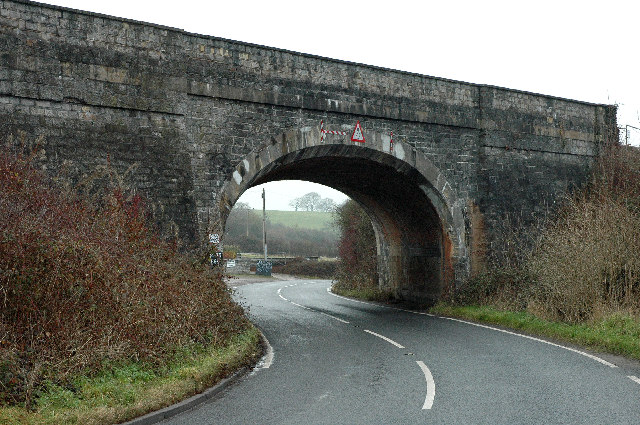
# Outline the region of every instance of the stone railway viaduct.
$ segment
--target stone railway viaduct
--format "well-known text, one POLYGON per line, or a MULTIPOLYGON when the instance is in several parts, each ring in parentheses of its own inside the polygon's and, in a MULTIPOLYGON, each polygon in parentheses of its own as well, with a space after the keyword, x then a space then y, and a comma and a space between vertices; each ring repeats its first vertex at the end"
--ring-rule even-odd
POLYGON ((430 302, 480 269, 505 217, 516 216, 525 223, 557 201, 569 189, 584 182, 600 146, 616 138, 615 107, 396 71, 184 32, 182 30, 20 0, 0 1, 0 126, 2 137, 21 136, 30 142, 44 135, 42 165, 54 174, 64 167, 76 180, 109 162, 120 174, 135 164, 130 183, 154 202, 162 229, 194 243, 203 243, 208 232, 220 232, 230 209, 244 190, 256 184, 283 179, 301 179, 332 186, 358 201, 369 213, 376 232, 381 286, 393 288, 399 298, 430 302), (358 120, 366 142, 352 142, 351 136, 358 120), (346 132, 344 136, 321 132, 321 120, 325 130, 346 132))

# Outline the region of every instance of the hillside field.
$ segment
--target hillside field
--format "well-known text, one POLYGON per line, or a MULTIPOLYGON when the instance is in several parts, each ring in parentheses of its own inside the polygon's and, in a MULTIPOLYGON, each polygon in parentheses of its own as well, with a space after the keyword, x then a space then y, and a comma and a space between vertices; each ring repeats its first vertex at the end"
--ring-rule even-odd
POLYGON ((334 226, 333 214, 330 212, 293 211, 285 211, 267 210, 266 213, 268 221, 272 224, 280 224, 289 227, 297 227, 301 229, 322 230, 328 230, 333 232, 337 232, 334 226))

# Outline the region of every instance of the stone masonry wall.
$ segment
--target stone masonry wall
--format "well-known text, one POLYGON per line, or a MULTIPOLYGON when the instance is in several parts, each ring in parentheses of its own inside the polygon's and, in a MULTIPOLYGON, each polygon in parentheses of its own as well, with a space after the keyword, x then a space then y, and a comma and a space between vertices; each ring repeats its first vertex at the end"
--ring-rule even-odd
POLYGON ((195 242, 217 216, 215 209, 220 190, 240 161, 273 138, 291 129, 318 126, 321 120, 334 130, 359 120, 366 132, 390 133, 422 152, 444 173, 460 198, 467 204, 468 223, 482 221, 487 236, 468 234, 470 241, 491 240, 492 231, 507 213, 527 218, 551 204, 569 188, 584 182, 594 156, 615 124, 615 107, 584 103, 552 97, 401 72, 188 33, 181 30, 19 0, 0 1, 0 131, 3 136, 22 134, 28 141, 44 135, 45 165, 53 174, 65 166, 76 180, 108 161, 122 174, 135 163, 130 182, 153 201, 164 230, 195 242))

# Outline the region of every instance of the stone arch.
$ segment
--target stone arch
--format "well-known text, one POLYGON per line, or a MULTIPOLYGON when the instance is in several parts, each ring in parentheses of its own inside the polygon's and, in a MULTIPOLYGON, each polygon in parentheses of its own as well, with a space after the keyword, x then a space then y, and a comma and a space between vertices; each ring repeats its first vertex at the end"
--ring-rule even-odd
POLYGON ((322 141, 320 128, 307 127, 279 135, 250 154, 237 164, 232 174, 223 185, 218 205, 223 228, 229 212, 242 193, 250 187, 270 181, 291 179, 311 181, 329 186, 341 191, 359 203, 370 216, 376 234, 380 287, 391 289, 398 298, 425 304, 432 304, 444 293, 465 280, 469 276, 470 264, 464 211, 465 201, 458 196, 445 177, 423 153, 402 141, 394 141, 392 147, 390 136, 370 131, 366 131, 366 144, 355 143, 345 136, 326 136, 322 141))

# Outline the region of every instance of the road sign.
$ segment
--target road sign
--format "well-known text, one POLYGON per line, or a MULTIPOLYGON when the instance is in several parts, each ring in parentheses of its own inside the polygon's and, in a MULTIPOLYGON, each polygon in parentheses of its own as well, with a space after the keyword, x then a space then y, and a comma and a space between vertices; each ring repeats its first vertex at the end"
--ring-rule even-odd
POLYGON ((358 120, 353 132, 351 139, 351 141, 363 143, 365 143, 365 139, 363 133, 359 120, 358 120))

